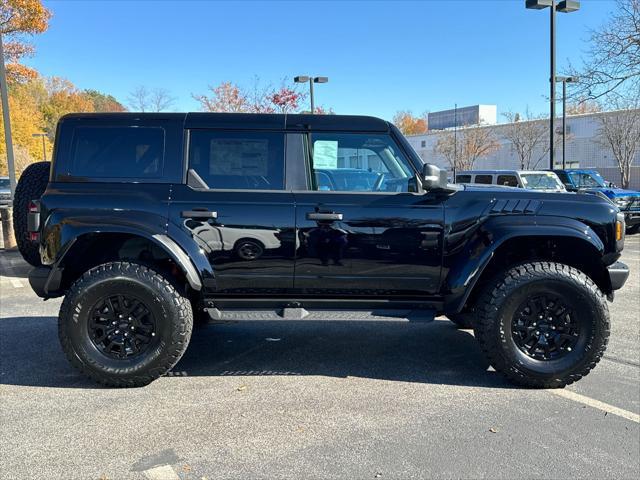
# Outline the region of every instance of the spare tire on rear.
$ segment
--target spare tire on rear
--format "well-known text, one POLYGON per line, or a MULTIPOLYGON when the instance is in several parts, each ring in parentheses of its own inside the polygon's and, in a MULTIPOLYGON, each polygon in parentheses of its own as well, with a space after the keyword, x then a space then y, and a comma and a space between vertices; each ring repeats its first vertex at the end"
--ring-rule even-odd
POLYGON ((30 264, 34 266, 40 266, 41 264, 38 248, 38 242, 30 240, 27 224, 29 203, 33 200, 39 200, 46 188, 49 180, 50 166, 50 162, 43 161, 31 164, 24 170, 20 178, 16 187, 13 204, 13 223, 15 236, 19 251, 24 259, 30 264))

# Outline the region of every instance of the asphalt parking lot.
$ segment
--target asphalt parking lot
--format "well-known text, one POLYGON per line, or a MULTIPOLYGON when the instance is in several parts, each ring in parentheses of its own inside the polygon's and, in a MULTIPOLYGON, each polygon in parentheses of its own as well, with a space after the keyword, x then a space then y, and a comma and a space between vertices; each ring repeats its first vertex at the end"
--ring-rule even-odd
POLYGON ((458 330, 444 318, 430 324, 399 322, 244 322, 204 326, 196 331, 186 355, 171 373, 145 388, 124 390, 99 387, 79 374, 68 365, 58 344, 56 321, 60 300, 40 301, 32 292, 25 277, 28 269, 17 253, 0 251, 0 478, 122 479, 309 478, 548 478, 639 478, 640 468, 640 235, 628 237, 623 259, 632 269, 631 277, 611 305, 612 335, 606 356, 587 378, 563 390, 542 391, 516 388, 489 369, 470 331, 458 330))

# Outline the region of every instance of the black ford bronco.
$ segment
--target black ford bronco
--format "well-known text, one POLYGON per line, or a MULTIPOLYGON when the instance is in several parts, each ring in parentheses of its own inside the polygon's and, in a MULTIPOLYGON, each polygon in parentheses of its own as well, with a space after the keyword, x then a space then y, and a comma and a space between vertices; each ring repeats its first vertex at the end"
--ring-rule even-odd
POLYGON ((617 261, 624 244, 624 218, 613 203, 597 196, 571 193, 547 193, 504 187, 447 185, 445 172, 422 162, 394 125, 373 117, 293 115, 120 113, 67 115, 59 122, 52 164, 34 164, 22 175, 16 196, 16 227, 23 256, 36 266, 29 277, 34 291, 43 298, 65 296, 59 315, 59 339, 70 362, 91 378, 110 386, 143 386, 169 371, 186 351, 195 319, 256 318, 319 318, 331 311, 359 311, 425 321, 443 314, 461 327, 472 328, 491 365, 519 384, 536 387, 561 387, 584 377, 602 357, 608 340, 610 324, 607 302, 628 278, 628 267, 617 261))

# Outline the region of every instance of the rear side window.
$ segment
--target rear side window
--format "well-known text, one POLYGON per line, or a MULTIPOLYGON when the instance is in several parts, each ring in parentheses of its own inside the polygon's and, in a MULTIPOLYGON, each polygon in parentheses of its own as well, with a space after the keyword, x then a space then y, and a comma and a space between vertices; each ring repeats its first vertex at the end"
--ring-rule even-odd
POLYGON ((457 175, 456 178, 456 183, 470 183, 471 181, 471 175, 457 175))
POLYGON ((497 185, 507 186, 514 187, 518 187, 518 182, 517 178, 513 175, 498 175, 497 180, 497 185))
POLYGON ((492 184, 493 175, 486 175, 480 174, 482 175, 477 175, 476 174, 474 183, 479 184, 492 184))
POLYGON ((157 127, 77 127, 74 132, 70 173, 75 177, 126 179, 156 179, 162 177, 164 159, 165 133, 163 128, 157 127))
POLYGON ((210 189, 267 190, 284 190, 284 134, 273 132, 255 132, 249 131, 229 132, 209 130, 190 130, 189 167, 197 172, 210 189))

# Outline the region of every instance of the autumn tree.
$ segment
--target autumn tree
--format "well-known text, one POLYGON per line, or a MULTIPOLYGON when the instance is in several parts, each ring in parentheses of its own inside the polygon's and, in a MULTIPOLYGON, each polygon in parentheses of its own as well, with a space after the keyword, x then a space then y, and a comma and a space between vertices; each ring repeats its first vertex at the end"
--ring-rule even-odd
POLYGON ((612 92, 626 90, 634 92, 640 91, 640 0, 617 0, 615 11, 607 22, 599 28, 591 31, 587 54, 583 61, 584 66, 580 68, 570 67, 570 74, 578 76, 581 81, 575 85, 576 96, 593 99, 604 98, 612 92))
POLYGON ((246 94, 241 90, 239 86, 231 82, 223 82, 216 87, 210 86, 208 88, 211 94, 192 94, 193 98, 199 102, 202 110, 210 112, 229 112, 240 113, 249 111, 249 103, 246 94))
POLYGON ((34 47, 27 41, 31 35, 42 33, 47 30, 51 12, 43 6, 41 0, 0 0, 0 33, 3 37, 4 46, 7 62, 6 66, 8 82, 25 82, 38 76, 36 71, 19 63, 22 58, 33 55, 34 47))
POLYGON ((96 90, 90 89, 86 89, 81 93, 85 96, 92 102, 94 112, 123 112, 127 110, 114 96, 102 93, 96 90))
POLYGON ((150 89, 142 85, 135 88, 128 96, 128 103, 133 111, 144 112, 160 112, 165 111, 171 108, 175 102, 175 98, 171 96, 170 92, 168 90, 161 88, 150 89))
MULTIPOLYGON (((44 130, 45 121, 40 106, 40 101, 46 97, 46 90, 43 83, 39 78, 21 83, 15 83, 10 86, 9 97, 10 113, 16 170, 18 174, 30 163, 36 159, 42 159, 42 139, 31 136, 44 130)), ((7 164, 6 147, 4 141, 0 141, 0 175, 8 175, 7 164)), ((51 152, 51 143, 46 139, 45 146, 48 158, 51 152)), ((4 138, 4 127, 3 118, 0 114, 0 129, 4 138)))
MULTIPOLYGON (((549 125, 548 118, 543 115, 534 115, 527 109, 523 117, 518 113, 508 112, 503 114, 508 122, 502 129, 503 135, 510 143, 519 160, 520 169, 529 170, 538 168, 543 159, 547 158, 550 150, 549 145, 549 125)), ((558 134, 555 138, 555 143, 554 147, 558 147, 562 142, 562 136, 558 134)))
POLYGON ((500 146, 492 127, 482 125, 466 126, 456 131, 448 130, 439 134, 439 139, 434 147, 435 153, 444 157, 455 171, 472 170, 477 160, 486 157, 499 150, 500 146))
POLYGON ((410 109, 405 111, 400 111, 395 114, 392 121, 395 126, 405 135, 415 135, 427 133, 428 127, 427 114, 426 112, 419 116, 414 116, 410 109))
POLYGON ((303 97, 300 93, 288 87, 282 86, 281 88, 270 93, 267 98, 274 108, 278 113, 289 113, 298 110, 300 101, 303 97))
POLYGON ((92 99, 85 95, 66 79, 58 77, 52 77, 46 81, 47 101, 41 107, 45 123, 44 130, 48 135, 50 140, 53 141, 57 124, 60 117, 67 113, 74 112, 91 112, 95 111, 94 105, 92 99))
POLYGON ((602 145, 611 150, 619 168, 622 188, 629 188, 631 170, 634 160, 640 149, 640 94, 625 97, 615 96, 608 99, 608 106, 611 111, 606 112, 599 116, 600 127, 597 141, 602 145))

